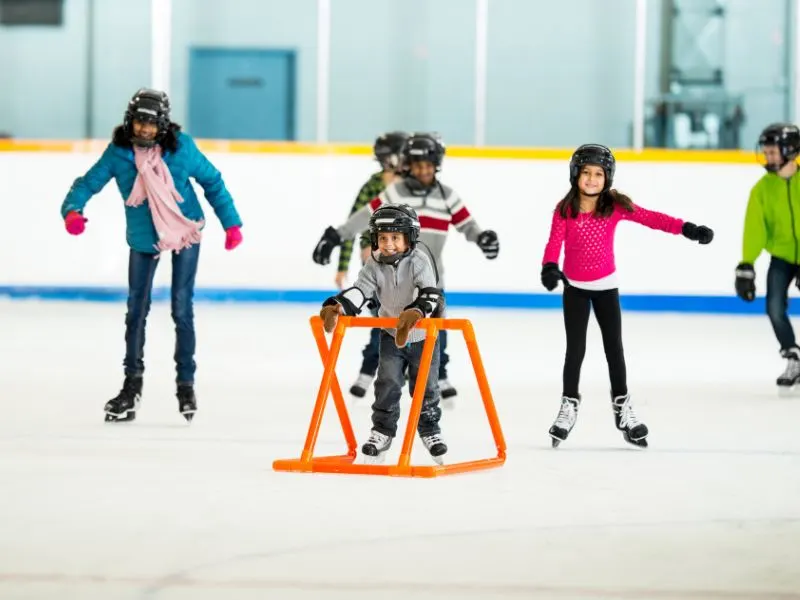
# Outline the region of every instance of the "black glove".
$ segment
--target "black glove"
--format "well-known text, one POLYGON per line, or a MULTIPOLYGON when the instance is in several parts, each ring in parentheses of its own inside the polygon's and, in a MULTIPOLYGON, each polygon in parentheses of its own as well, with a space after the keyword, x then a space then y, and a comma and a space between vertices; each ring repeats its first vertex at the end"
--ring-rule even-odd
POLYGON ((552 291, 557 287, 559 282, 564 280, 564 276, 556 263, 547 263, 542 267, 541 276, 541 281, 543 285, 548 291, 552 291))
POLYGON ((312 257, 314 262, 321 265, 326 265, 330 262, 330 258, 333 248, 341 244, 342 240, 335 228, 329 226, 325 231, 314 249, 312 257))
POLYGON ((682 229, 682 235, 693 241, 696 241, 703 245, 712 242, 714 235, 713 230, 706 226, 698 226, 690 222, 684 222, 682 229))
POLYGON ((492 230, 485 230, 478 235, 477 244, 484 253, 487 259, 493 259, 498 256, 499 248, 499 243, 497 234, 492 230))
POLYGON ((737 295, 744 300, 750 302, 754 300, 756 292, 755 281, 755 274, 753 265, 746 263, 740 263, 736 269, 736 276, 735 287, 737 295))

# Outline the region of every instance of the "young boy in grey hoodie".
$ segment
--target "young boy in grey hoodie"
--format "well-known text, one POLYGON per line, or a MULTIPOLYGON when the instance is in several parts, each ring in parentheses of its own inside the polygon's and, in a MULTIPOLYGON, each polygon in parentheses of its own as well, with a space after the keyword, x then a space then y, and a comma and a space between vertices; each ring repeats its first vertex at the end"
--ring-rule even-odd
MULTIPOLYGON (((379 317, 399 318, 397 329, 383 329, 380 334, 380 357, 375 388, 375 401, 372 406, 372 432, 361 450, 370 462, 382 462, 397 432, 405 369, 408 368, 410 393, 415 389, 426 334, 425 330, 413 328, 421 318, 441 316, 444 303, 443 294, 436 286, 436 273, 427 254, 417 247, 420 225, 415 211, 405 204, 382 206, 374 212, 368 224, 372 253, 362 268, 353 286, 326 300, 320 313, 326 332, 333 332, 339 315, 356 316, 373 296, 377 296, 380 304, 379 317)), ((438 379, 439 344, 436 340, 418 425, 418 432, 426 448, 437 463, 442 464, 447 449, 439 425, 441 415, 438 379)))

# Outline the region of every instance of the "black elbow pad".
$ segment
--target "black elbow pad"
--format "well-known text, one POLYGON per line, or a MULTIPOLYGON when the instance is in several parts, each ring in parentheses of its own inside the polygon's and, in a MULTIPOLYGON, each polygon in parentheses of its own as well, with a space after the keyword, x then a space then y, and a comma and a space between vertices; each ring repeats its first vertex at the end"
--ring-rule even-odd
POLYGON ((355 286, 344 290, 335 296, 329 298, 322 304, 324 306, 336 303, 341 305, 346 316, 357 316, 361 311, 364 305, 367 304, 367 300, 361 290, 355 286))
POLYGON ((415 308, 420 310, 425 317, 429 317, 438 318, 444 313, 444 295, 441 289, 433 287, 427 287, 419 290, 419 294, 415 301, 406 307, 406 309, 415 308))

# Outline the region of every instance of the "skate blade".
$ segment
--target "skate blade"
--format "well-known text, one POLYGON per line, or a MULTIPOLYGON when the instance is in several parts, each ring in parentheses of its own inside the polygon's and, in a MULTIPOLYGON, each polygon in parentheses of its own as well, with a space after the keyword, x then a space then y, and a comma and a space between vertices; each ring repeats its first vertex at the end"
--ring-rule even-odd
POLYGON ((563 440, 560 439, 552 436, 551 437, 552 448, 557 448, 563 440))
POLYGON ((186 420, 189 423, 191 423, 195 414, 195 411, 190 412, 182 413, 182 415, 186 420))
POLYGON ((800 396, 800 392, 796 386, 778 386, 778 398, 794 398, 800 396))
POLYGON ((628 439, 624 440, 633 446, 639 448, 648 448, 648 443, 646 438, 642 438, 638 440, 628 439))
POLYGON ((105 422, 110 423, 118 423, 129 422, 134 421, 136 417, 136 412, 130 412, 118 414, 109 413, 105 413, 105 422))
POLYGON ((363 464, 370 465, 380 465, 384 464, 386 452, 382 452, 375 456, 367 455, 363 455, 363 464))
POLYGON ((441 456, 430 456, 437 465, 442 466, 444 465, 444 457, 443 455, 441 456))

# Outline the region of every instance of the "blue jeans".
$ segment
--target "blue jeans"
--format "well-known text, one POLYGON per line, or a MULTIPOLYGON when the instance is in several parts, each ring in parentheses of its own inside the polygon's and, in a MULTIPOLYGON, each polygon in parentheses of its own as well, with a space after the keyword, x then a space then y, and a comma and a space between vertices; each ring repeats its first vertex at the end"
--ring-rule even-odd
POLYGON ((796 344, 794 331, 788 316, 788 289, 794 279, 798 274, 799 266, 775 257, 771 257, 767 278, 767 286, 766 299, 767 313, 782 351, 794 347, 796 344))
MULTIPOLYGON (((375 392, 375 401, 372 406, 373 429, 391 437, 395 437, 400 413, 400 402, 405 381, 404 373, 407 366, 409 374, 409 391, 412 395, 415 387, 425 340, 409 344, 403 348, 397 348, 393 337, 381 329, 380 334, 380 359, 377 376, 374 386, 375 392)), ((438 383, 439 341, 436 340, 417 430, 421 436, 440 433, 439 422, 441 417, 440 398, 438 383)))
MULTIPOLYGON (((379 350, 380 328, 372 328, 370 331, 370 338, 362 353, 363 358, 360 373, 367 374, 374 377, 378 368, 379 362, 379 350)), ((374 317, 378 317, 378 300, 374 297, 372 308, 370 308, 370 315, 374 317)))
MULTIPOLYGON (((171 314, 175 325, 176 341, 174 356, 177 374, 176 382, 193 384, 196 367, 194 358, 196 343, 193 309, 193 297, 200 245, 196 244, 178 253, 172 252, 171 314)), ((131 249, 129 257, 128 283, 129 287, 126 320, 126 353, 123 363, 125 375, 140 376, 144 373, 144 351, 146 319, 149 313, 154 276, 158 265, 164 258, 158 258, 153 254, 139 252, 131 249)))

